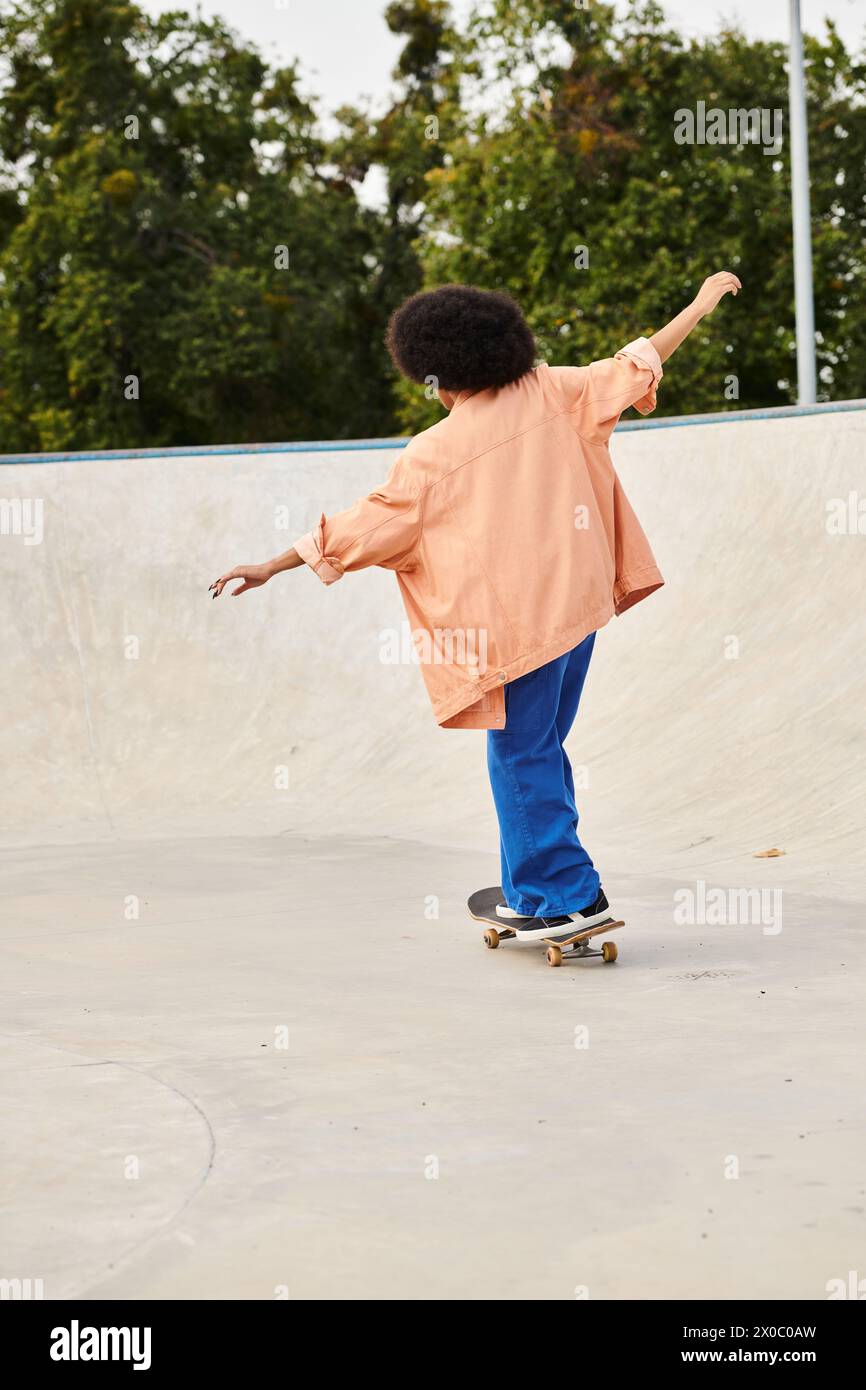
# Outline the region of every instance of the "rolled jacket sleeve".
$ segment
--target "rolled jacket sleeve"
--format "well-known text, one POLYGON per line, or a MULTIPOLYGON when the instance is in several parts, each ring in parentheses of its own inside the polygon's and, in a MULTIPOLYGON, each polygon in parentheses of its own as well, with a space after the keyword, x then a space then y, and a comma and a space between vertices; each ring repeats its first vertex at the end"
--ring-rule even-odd
POLYGON ((406 481, 398 461, 383 487, 360 499, 349 508, 328 518, 323 513, 318 526, 294 542, 294 549, 325 585, 337 582, 345 572, 376 566, 398 570, 412 569, 421 536, 421 494, 406 481))
POLYGON ((584 368, 553 368, 552 372, 564 396, 577 433, 594 442, 607 442, 624 409, 633 406, 642 414, 649 414, 656 407, 656 390, 663 373, 661 360, 655 347, 647 338, 641 337, 629 343, 611 358, 596 361, 584 368))
POLYGON ((629 343, 615 355, 614 361, 631 361, 642 372, 642 383, 646 382, 646 372, 651 373, 651 379, 640 397, 629 402, 642 414, 647 414, 655 409, 657 387, 663 375, 662 363, 656 347, 644 336, 629 343))

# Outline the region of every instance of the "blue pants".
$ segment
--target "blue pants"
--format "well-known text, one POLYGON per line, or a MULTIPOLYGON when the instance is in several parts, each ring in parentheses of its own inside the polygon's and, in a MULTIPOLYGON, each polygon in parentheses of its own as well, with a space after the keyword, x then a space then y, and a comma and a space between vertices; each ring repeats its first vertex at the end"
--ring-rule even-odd
POLYGON ((506 685, 506 725, 502 730, 488 730, 488 767, 500 832, 501 880, 506 905, 525 916, 550 916, 571 914, 595 902, 600 886, 599 876, 577 835, 578 814, 575 802, 573 774, 563 743, 576 714, 596 636, 594 632, 570 652, 506 685))

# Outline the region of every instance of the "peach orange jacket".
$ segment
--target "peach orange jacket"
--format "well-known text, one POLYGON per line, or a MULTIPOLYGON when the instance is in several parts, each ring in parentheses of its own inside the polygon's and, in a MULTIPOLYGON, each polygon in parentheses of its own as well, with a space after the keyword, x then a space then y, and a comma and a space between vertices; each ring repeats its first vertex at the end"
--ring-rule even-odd
POLYGON ((623 410, 632 405, 644 414, 653 409, 662 367, 657 351, 641 337, 610 358, 582 367, 538 366, 504 388, 459 393, 448 416, 410 440, 382 487, 296 541, 295 549, 326 585, 348 572, 376 565, 396 571, 416 650, 437 721, 444 727, 501 728, 506 723, 503 685, 569 651, 590 634, 664 583, 646 539, 609 458, 608 440, 623 410))

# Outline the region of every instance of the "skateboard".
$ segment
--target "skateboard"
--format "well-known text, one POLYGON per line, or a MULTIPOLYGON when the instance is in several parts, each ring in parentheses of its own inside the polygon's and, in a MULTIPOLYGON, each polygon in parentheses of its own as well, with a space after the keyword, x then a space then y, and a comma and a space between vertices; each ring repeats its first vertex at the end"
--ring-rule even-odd
MULTIPOLYGON (((611 918, 595 926, 577 931, 571 934, 557 935, 541 939, 539 943, 547 947, 546 956, 548 964, 553 967, 560 967, 565 959, 598 957, 605 963, 614 963, 618 957, 617 944, 611 941, 602 944, 601 950, 593 949, 587 944, 590 938, 625 926, 624 921, 611 918)), ((517 937, 517 930, 506 925, 506 920, 496 915, 496 905, 504 900, 501 886, 497 886, 477 891, 468 899, 468 909, 472 919, 490 924, 483 934, 484 945, 495 950, 501 941, 517 937)))

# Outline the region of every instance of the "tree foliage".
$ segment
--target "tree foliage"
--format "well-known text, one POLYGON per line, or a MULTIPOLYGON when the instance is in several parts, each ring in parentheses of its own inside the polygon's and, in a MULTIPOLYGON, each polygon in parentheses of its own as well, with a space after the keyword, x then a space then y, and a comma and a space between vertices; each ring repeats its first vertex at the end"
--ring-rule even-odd
POLYGON ((0 352, 2 359, 0 430, 6 451, 94 448, 375 434, 391 425, 386 393, 370 408, 369 361, 382 355, 373 340, 368 261, 376 249, 377 219, 360 208, 349 182, 326 166, 327 154, 292 69, 273 71, 223 25, 175 11, 154 19, 121 0, 23 0, 1 23, 9 73, 0 104, 0 142, 7 193, 0 209, 0 352))
MULTIPOLYGON (((455 280, 511 290, 522 303, 549 363, 578 362, 604 355, 676 314, 707 272, 730 267, 744 280, 744 294, 702 325, 672 363, 658 405, 667 414, 780 404, 796 399, 786 46, 748 41, 733 27, 705 40, 683 40, 651 0, 583 8, 572 0, 479 0, 468 24, 456 27, 446 0, 391 0, 384 18, 404 43, 385 110, 344 106, 327 140, 292 67, 275 69, 221 22, 176 11, 154 19, 124 0, 18 0, 0 10, 0 446, 15 451, 381 435, 430 423, 441 411, 414 385, 396 382, 381 341, 389 312, 411 291, 455 280), (756 144, 679 144, 675 114, 698 104, 784 112, 784 145, 775 157, 756 144), (381 206, 372 206, 362 184, 376 170, 384 188, 381 206)), ((829 24, 822 37, 807 37, 816 314, 821 392, 829 400, 866 395, 866 58, 851 54, 829 24)))
MULTIPOLYGON (((796 398, 786 46, 750 41, 727 27, 710 40, 683 42, 654 3, 633 3, 619 24, 611 6, 593 3, 586 11, 567 0, 493 0, 475 21, 473 55, 482 72, 463 86, 464 109, 476 113, 463 119, 441 166, 428 175, 426 236, 421 251, 428 286, 457 279, 509 290, 524 304, 545 359, 554 365, 606 355, 638 334, 647 334, 680 310, 708 272, 734 269, 745 285, 744 294, 702 325, 672 364, 658 403, 661 414, 787 404, 796 398), (675 114, 701 101, 709 108, 783 111, 783 147, 775 158, 757 144, 677 144, 675 114), (497 101, 476 107, 471 86, 497 89, 497 101)), ((863 337, 866 327, 866 66, 853 60, 830 25, 824 40, 807 39, 818 358, 823 399, 866 396, 863 337)), ((430 418, 430 407, 406 392, 404 417, 411 426, 430 418)))

